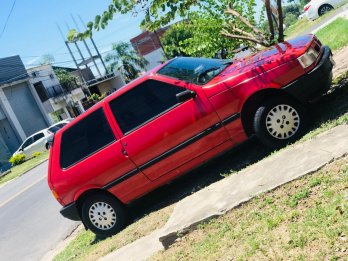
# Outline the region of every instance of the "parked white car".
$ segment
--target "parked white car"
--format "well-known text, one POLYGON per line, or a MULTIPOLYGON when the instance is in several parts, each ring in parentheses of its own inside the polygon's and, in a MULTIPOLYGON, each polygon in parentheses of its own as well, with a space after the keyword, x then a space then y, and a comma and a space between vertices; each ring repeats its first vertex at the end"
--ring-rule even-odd
POLYGON ((42 152, 48 149, 49 149, 49 145, 47 141, 48 137, 60 129, 72 120, 72 119, 69 118, 59 122, 52 125, 48 128, 44 129, 33 134, 26 139, 19 148, 13 155, 13 156, 19 154, 24 154, 28 157, 32 157, 33 152, 42 152))
POLYGON ((318 18, 319 16, 323 15, 329 11, 338 7, 348 1, 346 0, 311 0, 308 4, 304 6, 304 11, 308 20, 314 20, 318 18))

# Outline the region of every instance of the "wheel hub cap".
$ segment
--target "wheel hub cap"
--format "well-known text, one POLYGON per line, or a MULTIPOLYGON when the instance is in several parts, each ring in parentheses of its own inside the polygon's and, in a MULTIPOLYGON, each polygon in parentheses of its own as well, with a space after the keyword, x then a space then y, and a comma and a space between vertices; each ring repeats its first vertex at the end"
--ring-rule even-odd
POLYGON ((294 135, 298 131, 300 124, 300 118, 298 112, 292 107, 288 105, 281 104, 274 107, 270 110, 266 117, 266 128, 269 133, 275 138, 280 139, 287 139, 294 135))
POLYGON ((116 223, 116 214, 113 208, 108 204, 104 202, 96 202, 90 207, 89 212, 89 216, 90 220, 94 226, 102 230, 107 230, 113 227, 116 223))

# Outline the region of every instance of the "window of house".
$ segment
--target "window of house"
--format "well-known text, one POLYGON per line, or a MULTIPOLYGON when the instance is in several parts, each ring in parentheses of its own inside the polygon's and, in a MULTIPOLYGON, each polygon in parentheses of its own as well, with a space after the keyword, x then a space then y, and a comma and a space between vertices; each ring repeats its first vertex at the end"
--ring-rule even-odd
POLYGON ((62 135, 60 158, 61 167, 66 168, 78 162, 94 153, 116 140, 114 135, 107 120, 102 108, 100 108, 75 124, 65 131, 62 135))
POLYGON ((149 80, 111 101, 110 104, 111 109, 123 133, 127 133, 133 130, 154 118, 166 111, 170 108, 178 104, 176 97, 177 94, 185 90, 184 88, 153 80, 149 80))

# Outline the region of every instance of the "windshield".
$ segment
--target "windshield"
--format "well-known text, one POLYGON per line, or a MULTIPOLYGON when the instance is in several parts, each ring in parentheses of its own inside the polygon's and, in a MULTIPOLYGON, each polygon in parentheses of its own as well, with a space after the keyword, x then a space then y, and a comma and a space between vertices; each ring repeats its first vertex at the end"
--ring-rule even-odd
POLYGON ((201 85, 205 84, 224 70, 228 66, 233 62, 230 60, 212 59, 204 58, 179 57, 175 59, 166 65, 157 72, 159 74, 182 80, 196 84, 201 85))

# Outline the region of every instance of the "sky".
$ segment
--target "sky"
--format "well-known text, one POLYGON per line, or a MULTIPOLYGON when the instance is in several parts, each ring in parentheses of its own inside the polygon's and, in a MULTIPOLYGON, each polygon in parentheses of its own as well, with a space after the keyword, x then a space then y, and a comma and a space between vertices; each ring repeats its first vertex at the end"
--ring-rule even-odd
MULTIPOLYGON (((39 64, 40 58, 45 54, 50 54, 54 56, 55 60, 55 65, 65 66, 69 66, 73 65, 71 56, 70 56, 57 26, 57 23, 65 36, 69 29, 76 28, 71 16, 73 15, 81 31, 83 26, 78 17, 79 15, 85 23, 94 20, 95 15, 100 14, 105 10, 112 1, 110 0, 0 0, 0 58, 16 55, 20 55, 26 67, 32 67, 39 64), (14 5, 11 15, 10 13, 13 3, 14 5), (8 17, 6 28, 5 25, 8 17)), ((116 15, 107 28, 94 33, 93 37, 100 52, 104 53, 110 50, 111 43, 121 41, 126 41, 142 32, 139 27, 142 16, 133 17, 130 15, 116 15)), ((83 49, 83 45, 79 46, 83 49)))
MULTIPOLYGON (((71 16, 74 16, 81 31, 84 25, 80 22, 79 15, 85 23, 94 20, 95 15, 101 14, 113 0, 0 0, 0 58, 16 55, 20 55, 24 65, 28 68, 39 65, 40 59, 43 55, 48 54, 53 55, 55 60, 54 65, 59 66, 74 67, 72 59, 57 26, 58 24, 66 37, 68 30, 76 27, 71 16)), ((105 30, 94 32, 93 37, 99 50, 102 54, 106 54, 111 48, 111 42, 127 41, 141 32, 139 25, 142 19, 142 14, 134 17, 130 14, 125 15, 115 15, 113 20, 108 25, 105 30)), ((74 54, 78 57, 77 49, 73 49, 74 54)), ((81 43, 80 47, 85 50, 81 43)))

